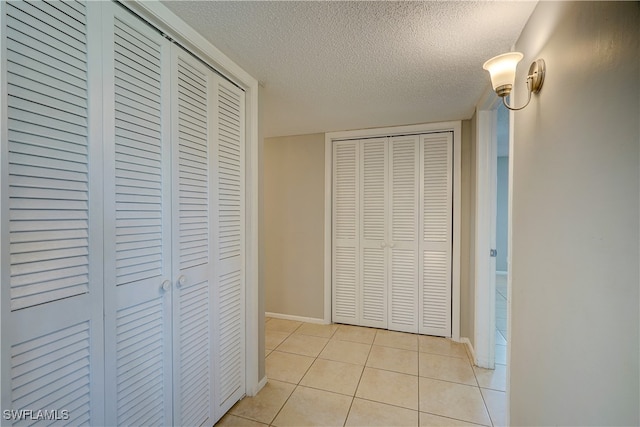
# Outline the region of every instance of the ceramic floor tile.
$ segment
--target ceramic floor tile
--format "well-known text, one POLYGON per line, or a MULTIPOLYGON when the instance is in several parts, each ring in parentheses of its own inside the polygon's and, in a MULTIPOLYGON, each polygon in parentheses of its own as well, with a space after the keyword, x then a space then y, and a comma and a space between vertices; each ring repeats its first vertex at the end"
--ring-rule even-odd
POLYGON ((270 350, 276 349, 291 333, 285 332, 273 331, 269 330, 265 330, 265 348, 270 350))
POLYGON ((329 340, 325 338, 296 334, 292 334, 283 342, 278 346, 277 350, 279 351, 293 353, 313 357, 317 357, 329 340))
POLYGON ((338 329, 334 334, 333 338, 345 341, 349 341, 367 344, 372 344, 374 340, 377 330, 375 329, 363 327, 346 325, 340 325, 338 329))
POLYGON ((418 335, 393 331, 379 330, 375 337, 374 344, 376 345, 397 348, 407 350, 418 351, 418 335))
POLYGON ((363 370, 363 366, 349 363, 320 359, 316 359, 314 363, 300 382, 300 385, 353 396, 354 395, 363 370))
POLYGON ((418 410, 418 377, 410 375, 376 369, 367 367, 364 371, 355 396, 362 398, 414 410, 418 410))
POLYGON ((272 424, 279 427, 320 426, 343 426, 345 422, 353 398, 348 396, 328 392, 300 386, 298 386, 284 406, 272 424))
POLYGON ((421 353, 419 356, 419 376, 426 377, 470 385, 477 386, 476 379, 472 368, 468 361, 464 359, 453 357, 427 353, 421 353))
MULTIPOLYGON (((270 379, 260 392, 255 397, 245 397, 234 406, 230 411, 231 414, 261 422, 267 424, 271 423, 295 388, 295 385, 270 379)), ((226 424, 230 426, 236 424, 226 424)))
POLYGON ((504 365, 496 364, 494 370, 480 368, 480 367, 473 366, 477 381, 480 387, 495 390, 502 391, 506 391, 506 366, 504 365))
POLYGON ((483 396, 491 418, 493 425, 497 427, 502 427, 506 425, 506 392, 484 389, 480 389, 483 396))
POLYGON ((455 342, 449 339, 438 337, 426 336, 422 335, 418 336, 419 348, 420 352, 444 355, 468 359, 467 353, 464 344, 455 342))
POLYGON ((477 424, 486 425, 492 425, 488 414, 479 388, 471 386, 443 381, 427 378, 419 378, 420 396, 420 411, 428 413, 461 420, 477 424))
POLYGON ((418 352, 388 347, 373 345, 366 364, 369 367, 398 372, 413 375, 418 375, 418 352))
POLYGON ((277 319, 273 318, 269 322, 265 324, 265 331, 272 331, 292 333, 299 327, 302 325, 302 322, 283 319, 277 319))
POLYGON ((419 426, 422 427, 476 427, 481 425, 466 422, 459 420, 454 419, 420 412, 420 417, 419 426))
POLYGON ((268 425, 244 418, 229 414, 227 414, 214 425, 217 427, 267 427, 268 425))
POLYGON ((398 407, 376 402, 355 398, 352 405, 346 422, 346 426, 351 427, 390 427, 388 426, 400 427, 405 426, 410 427, 417 426, 419 416, 417 411, 398 407))
POLYGON ((297 384, 302 378, 315 359, 314 358, 305 356, 281 352, 274 350, 266 359, 266 372, 267 378, 297 384))
POLYGON ((364 365, 367 359, 371 346, 371 345, 353 342, 336 340, 337 339, 331 339, 325 347, 318 357, 324 359, 364 365))
POLYGON ((339 327, 339 325, 333 324, 326 325, 322 324, 317 324, 305 323, 296 330, 296 334, 301 334, 320 337, 325 338, 331 338, 335 332, 339 327))

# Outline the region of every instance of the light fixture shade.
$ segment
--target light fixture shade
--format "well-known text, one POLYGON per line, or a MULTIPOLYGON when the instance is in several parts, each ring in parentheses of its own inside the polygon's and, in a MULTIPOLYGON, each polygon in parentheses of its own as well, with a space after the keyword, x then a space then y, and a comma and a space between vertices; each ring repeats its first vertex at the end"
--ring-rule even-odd
POLYGON ((506 96, 510 92, 515 80, 516 67, 518 63, 523 58, 523 54, 519 52, 512 52, 508 53, 502 54, 490 59, 483 64, 483 68, 490 73, 491 80, 493 89, 497 92, 499 96, 506 96))

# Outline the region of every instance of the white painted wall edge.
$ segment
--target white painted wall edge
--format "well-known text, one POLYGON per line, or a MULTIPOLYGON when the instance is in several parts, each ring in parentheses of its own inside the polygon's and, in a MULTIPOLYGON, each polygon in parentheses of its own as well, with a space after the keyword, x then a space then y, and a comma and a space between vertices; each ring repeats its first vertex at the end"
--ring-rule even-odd
POLYGON ((246 222, 247 226, 246 239, 246 270, 245 275, 246 283, 245 320, 246 324, 245 351, 246 358, 245 393, 253 397, 259 390, 259 357, 260 351, 258 347, 259 329, 258 297, 259 293, 258 266, 258 81, 250 75, 176 15, 158 1, 134 0, 120 3, 169 36, 178 44, 206 62, 219 72, 245 90, 247 100, 245 113, 246 123, 247 172, 246 179, 246 222))
POLYGON ((297 321, 309 323, 320 324, 328 324, 331 322, 326 322, 325 319, 307 317, 299 316, 284 314, 270 312, 266 312, 264 316, 279 319, 297 321))
POLYGON ((475 244, 475 269, 473 273, 474 299, 474 329, 473 333, 475 348, 475 364, 482 368, 494 369, 495 348, 495 258, 490 257, 489 251, 495 239, 495 206, 491 206, 495 199, 496 186, 495 181, 497 169, 495 150, 497 143, 496 133, 497 121, 497 115, 496 111, 498 99, 494 93, 493 97, 487 95, 476 109, 476 118, 477 122, 475 139, 476 153, 476 175, 475 244))

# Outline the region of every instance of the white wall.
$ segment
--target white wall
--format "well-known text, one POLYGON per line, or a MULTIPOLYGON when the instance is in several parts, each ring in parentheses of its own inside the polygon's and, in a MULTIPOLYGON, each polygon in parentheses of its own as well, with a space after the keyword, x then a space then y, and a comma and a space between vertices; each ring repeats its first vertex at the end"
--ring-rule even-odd
POLYGON ((640 171, 639 156, 640 81, 639 50, 639 3, 590 2, 578 3, 540 2, 515 47, 526 55, 517 73, 518 103, 522 102, 525 75, 531 61, 541 56, 547 63, 547 75, 542 91, 525 110, 515 113, 512 157, 512 271, 510 343, 510 412, 512 425, 634 425, 640 424, 639 343, 639 217, 640 171))

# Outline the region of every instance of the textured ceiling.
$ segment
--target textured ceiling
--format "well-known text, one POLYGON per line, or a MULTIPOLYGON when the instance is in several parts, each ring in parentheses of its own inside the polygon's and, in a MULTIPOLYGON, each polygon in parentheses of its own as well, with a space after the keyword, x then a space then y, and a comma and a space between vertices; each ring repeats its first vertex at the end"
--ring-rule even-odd
POLYGON ((476 103, 489 83, 488 76, 481 66, 486 59, 509 50, 516 40, 535 6, 535 2, 375 2, 353 1, 349 2, 195 1, 162 1, 167 7, 258 80, 263 87, 263 130, 266 137, 462 119, 470 118, 476 103))

